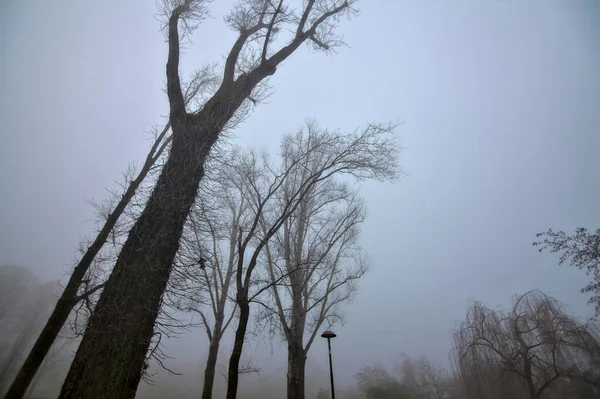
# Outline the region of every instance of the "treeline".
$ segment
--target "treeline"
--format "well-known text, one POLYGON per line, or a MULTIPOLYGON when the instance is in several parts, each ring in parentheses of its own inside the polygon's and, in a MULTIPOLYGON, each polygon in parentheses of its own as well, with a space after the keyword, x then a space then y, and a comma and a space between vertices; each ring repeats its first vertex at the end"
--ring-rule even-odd
MULTIPOLYGON (((513 306, 507 309, 491 308, 477 302, 471 304, 464 319, 453 328, 449 368, 442 367, 438 362, 423 357, 417 358, 381 359, 385 361, 396 360, 392 367, 375 364, 362 367, 355 375, 355 386, 338 386, 337 398, 347 399, 502 399, 507 397, 521 399, 555 399, 564 398, 583 399, 600 398, 600 328, 596 322, 580 320, 568 314, 561 302, 539 291, 535 290, 513 297, 513 306)), ((57 282, 40 283, 26 268, 14 266, 1 266, 0 271, 0 338, 0 361, 3 389, 14 375, 24 355, 30 348, 53 304, 57 287, 57 282)), ((41 367, 28 392, 26 397, 51 397, 55 395, 73 357, 73 350, 78 344, 77 318, 72 318, 41 367)), ((199 379, 199 368, 181 370, 175 361, 176 370, 185 372, 185 376, 175 375, 165 380, 165 374, 152 377, 152 385, 145 385, 138 396, 151 398, 169 394, 188 397, 199 397, 209 384, 212 388, 217 380, 221 384, 212 397, 220 397, 226 393, 221 387, 227 382, 219 372, 209 375, 210 381, 199 379)), ((281 388, 286 376, 282 374, 256 374, 246 382, 243 397, 281 397, 281 388)), ((323 399, 331 396, 326 376, 327 370, 312 370, 305 383, 312 387, 304 396, 323 399), (320 392, 315 391, 315 387, 321 386, 320 392)), ((207 340, 208 354, 204 361, 208 370, 225 370, 211 359, 211 351, 214 341, 207 340)), ((196 302, 194 312, 213 311, 196 302)), ((246 372, 260 371, 248 363, 246 372)), ((207 319, 204 328, 215 328, 207 319)), ((255 322, 263 324, 259 317, 255 322)))
POLYGON ((557 399, 561 398, 588 399, 600 397, 600 328, 594 321, 582 322, 566 313, 563 306, 555 299, 539 291, 532 291, 514 297, 512 307, 506 310, 486 307, 480 303, 473 303, 469 308, 465 319, 453 329, 453 348, 450 355, 452 365, 451 369, 445 369, 424 358, 414 360, 407 358, 391 370, 378 366, 366 366, 356 375, 357 387, 356 392, 347 394, 347 398, 386 399, 557 399))
MULTIPOLYGON (((186 80, 180 75, 180 44, 210 14, 209 0, 162 0, 158 8, 169 51, 167 51, 166 86, 170 114, 164 127, 156 130, 155 139, 140 168, 132 168, 125 176, 121 189, 98 207, 98 231, 81 245, 81 257, 49 314, 38 312, 43 321, 36 338, 26 339, 16 329, 6 338, 6 368, 21 367, 2 377, 12 379, 6 398, 23 398, 68 325, 82 339, 71 362, 59 398, 134 398, 141 378, 150 380, 153 366, 168 368, 161 341, 166 337, 200 326, 205 331, 210 352, 205 366, 202 399, 212 398, 223 333, 229 329, 235 334, 224 373, 227 382, 226 398, 236 399, 240 376, 255 371, 255 365, 243 361, 249 328, 283 338, 287 347, 287 380, 288 399, 304 399, 306 359, 318 331, 342 320, 344 304, 356 290, 356 282, 368 270, 369 262, 359 245, 359 228, 365 216, 365 205, 359 193, 360 183, 365 180, 394 181, 400 173, 398 156, 400 148, 394 134, 395 123, 370 123, 351 132, 329 130, 310 122, 296 134, 283 135, 277 157, 233 145, 224 134, 237 128, 257 105, 271 93, 268 79, 278 71, 278 67, 306 43, 316 50, 329 51, 344 44, 337 30, 341 19, 357 15, 356 0, 307 0, 302 2, 242 0, 236 3, 224 21, 237 35, 222 64, 202 67, 186 80)), ((476 344, 460 359, 475 356, 473 363, 460 366, 481 371, 503 365, 476 344)), ((545 394, 564 381, 563 365, 572 364, 561 358, 553 373, 561 373, 548 384, 537 385, 538 380, 526 382, 529 392, 545 394)), ((15 303, 14 320, 28 320, 29 295, 21 301, 17 296, 8 303, 15 303)), ((596 261, 586 258, 575 265, 587 268, 596 279, 589 290, 598 292, 596 261)), ((510 367, 532 375, 531 359, 522 352, 508 355, 511 362, 529 359, 525 370, 510 363, 510 367)), ((564 366, 579 382, 592 377, 584 367, 564 366)), ((514 330, 499 322, 498 334, 514 330)), ((527 328, 515 338, 520 344, 527 328)), ((522 318, 514 322, 520 332, 522 318)), ((400 380, 401 387, 416 390, 400 380)))
MULTIPOLYGON (((365 204, 359 193, 360 182, 366 180, 393 180, 398 174, 398 147, 393 124, 370 124, 351 133, 329 130, 310 122, 297 132, 283 136, 278 157, 227 143, 209 159, 207 171, 185 224, 154 328, 151 345, 145 355, 142 377, 151 383, 156 366, 169 370, 162 344, 164 337, 180 334, 192 328, 202 328, 206 333, 208 352, 204 373, 202 398, 212 398, 216 374, 224 371, 219 362, 221 340, 227 330, 233 330, 234 339, 225 374, 229 392, 236 390, 234 378, 258 371, 256 366, 244 359, 243 352, 249 329, 286 340, 288 355, 287 397, 304 398, 306 359, 314 341, 321 330, 342 320, 344 304, 353 297, 357 282, 368 269, 368 261, 359 244, 359 230, 365 216, 365 204)), ((135 195, 104 245, 84 275, 69 322, 70 334, 76 336, 90 328, 103 289, 110 280, 110 265, 115 262, 126 239, 127 228, 138 218, 148 197, 147 191, 140 190, 135 195)), ((111 218, 105 209, 120 199, 117 193, 104 205, 97 206, 99 225, 111 218)), ((32 351, 30 345, 17 348, 22 358, 26 349, 32 351)), ((145 284, 145 275, 139 275, 138 284, 145 284)), ((133 286, 129 295, 138 295, 133 286)), ((37 316, 43 321, 47 312, 37 316)))
MULTIPOLYGON (((56 302, 56 293, 60 288, 57 281, 41 282, 25 267, 13 265, 1 265, 0 270, 0 393, 5 393, 8 385, 15 376, 25 357, 30 350, 56 302)), ((49 353, 43 361, 38 372, 32 382, 27 393, 38 392, 45 392, 44 387, 49 381, 63 380, 72 357, 72 348, 76 346, 77 341, 72 329, 66 327, 54 343, 49 353)))

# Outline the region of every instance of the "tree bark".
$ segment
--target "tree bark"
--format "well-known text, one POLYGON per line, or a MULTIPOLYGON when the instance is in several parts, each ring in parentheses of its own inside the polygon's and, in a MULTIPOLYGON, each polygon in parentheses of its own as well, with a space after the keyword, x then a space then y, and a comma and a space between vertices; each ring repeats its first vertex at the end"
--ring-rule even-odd
MULTIPOLYGON (((289 329, 285 329, 288 346, 288 363, 287 386, 287 395, 288 399, 304 399, 305 395, 305 372, 306 352, 304 348, 303 338, 305 325, 306 313, 302 305, 301 288, 302 285, 299 279, 301 270, 292 271, 291 266, 288 266, 289 275, 292 287, 292 296, 291 317, 289 329)), ((300 259, 299 253, 297 253, 297 260, 300 259)), ((298 262, 293 263, 298 265, 298 262)))
POLYGON ((253 86, 243 79, 220 89, 207 103, 199 114, 176 113, 170 116, 173 134, 171 151, 145 208, 130 232, 87 327, 86 332, 61 390, 60 398, 134 398, 140 380, 145 359, 153 334, 154 324, 160 309, 162 297, 167 284, 186 218, 194 201, 199 184, 204 174, 205 161, 222 128, 250 93, 253 86))
POLYGON ((170 127, 167 125, 155 143, 144 164, 139 174, 130 184, 115 208, 106 220, 104 225, 75 268, 65 288, 54 309, 5 396, 6 399, 22 399, 33 379, 73 309, 78 302, 77 293, 85 274, 89 269, 96 256, 103 246, 118 220, 135 194, 140 185, 148 174, 156 159, 154 157, 162 138, 170 127))
POLYGON ((239 308, 239 318, 238 325, 235 336, 234 344, 230 358, 229 364, 226 399, 236 399, 239 379, 239 368, 241 356, 245 339, 245 335, 248 324, 250 311, 247 296, 238 291, 236 302, 239 308))
POLYGON ((288 362, 287 395, 287 399, 305 399, 305 371, 306 355, 303 346, 302 339, 300 336, 300 340, 296 339, 292 339, 288 340, 288 362))

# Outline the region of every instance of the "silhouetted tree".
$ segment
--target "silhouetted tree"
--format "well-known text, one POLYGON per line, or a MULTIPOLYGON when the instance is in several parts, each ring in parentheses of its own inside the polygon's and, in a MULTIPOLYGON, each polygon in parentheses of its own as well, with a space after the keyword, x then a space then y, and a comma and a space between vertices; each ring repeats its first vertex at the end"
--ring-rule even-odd
MULTIPOLYGON (((284 222, 281 228, 265 246, 265 259, 268 275, 267 280, 271 281, 270 298, 257 300, 263 307, 263 322, 270 322, 285 338, 288 348, 288 376, 287 381, 288 399, 305 398, 305 366, 307 354, 322 325, 326 323, 330 326, 342 318, 340 306, 351 298, 355 290, 355 281, 363 276, 367 268, 367 263, 358 244, 359 225, 364 219, 364 204, 354 188, 333 176, 313 186, 299 203, 296 209, 284 222)), ((284 186, 281 200, 282 206, 293 199, 298 186, 304 184, 307 176, 315 173, 322 168, 321 154, 307 152, 307 156, 302 158, 284 186)), ((307 145, 316 138, 309 133, 308 139, 295 138, 300 144, 294 151, 302 150, 302 145, 307 145)), ((317 126, 308 126, 309 131, 319 131, 317 126)), ((390 157, 396 156, 391 150, 390 157)))
POLYGON ((597 229, 595 233, 588 232, 586 228, 577 228, 574 235, 568 235, 562 231, 554 231, 550 229, 546 232, 536 234, 538 238, 544 238, 540 241, 533 242, 533 245, 539 247, 539 251, 549 250, 552 253, 560 253, 559 264, 569 261, 570 266, 585 270, 586 274, 592 276, 592 281, 585 287, 580 290, 584 293, 590 293, 593 295, 589 302, 595 305, 596 314, 600 317, 600 229, 597 229))
POLYGON ((237 392, 239 365, 250 315, 250 303, 258 300, 261 294, 302 267, 297 264, 274 280, 270 277, 257 280, 265 280, 264 285, 251 292, 251 288, 258 286, 254 273, 263 249, 313 192, 323 185, 330 184, 336 176, 345 175, 356 180, 371 179, 386 180, 395 179, 398 174, 398 148, 395 138, 390 135, 396 126, 391 124, 378 125, 372 124, 351 134, 332 132, 314 125, 308 125, 308 132, 301 131, 297 134, 283 137, 281 148, 281 163, 277 166, 272 166, 264 156, 260 163, 253 157, 248 158, 247 164, 242 166, 248 189, 245 194, 249 205, 254 213, 249 229, 239 231, 237 248, 238 258, 236 274, 236 303, 239 310, 239 315, 234 344, 229 363, 227 399, 235 399, 237 392), (315 160, 310 169, 306 169, 308 159, 315 160))
POLYGON ((340 43, 333 32, 340 17, 354 14, 353 1, 308 0, 298 12, 280 0, 277 4, 266 1, 247 0, 237 4, 227 21, 239 34, 226 59, 221 84, 198 113, 189 113, 186 109, 179 74, 181 29, 183 34, 189 33, 207 15, 207 0, 167 0, 164 4, 167 18, 165 29, 169 48, 166 72, 172 134, 170 151, 154 189, 142 213, 131 230, 97 304, 62 389, 60 398, 134 398, 154 330, 154 325, 159 312, 185 222, 195 198, 200 181, 203 177, 206 159, 220 135, 245 103, 253 99, 253 92, 267 78, 275 73, 278 66, 304 43, 309 42, 319 49, 327 50, 340 43), (292 35, 289 40, 281 39, 276 42, 285 44, 273 51, 275 37, 292 26, 292 35))
POLYGON ((397 367, 397 371, 403 385, 411 389, 413 395, 421 399, 447 399, 449 395, 452 382, 451 374, 446 370, 423 356, 416 359, 405 356, 403 360, 397 367))
POLYGON ((357 386, 363 394, 365 399, 412 399, 414 394, 409 388, 404 385, 396 378, 392 376, 381 366, 365 366, 356 374, 357 386))
POLYGON ((256 181, 248 178, 247 166, 253 165, 253 154, 234 147, 217 160, 213 160, 211 170, 200 185, 199 196, 186 223, 172 277, 178 286, 178 309, 198 315, 209 342, 209 349, 204 374, 202 398, 208 399, 212 397, 220 343, 223 336, 235 316, 235 301, 231 299, 238 258, 237 245, 242 231, 249 230, 254 217, 253 207, 248 204, 248 192, 256 181))
POLYGON ((597 389, 600 382, 600 341, 597 331, 593 326, 580 323, 565 313, 558 301, 538 291, 531 291, 523 295, 517 296, 510 311, 493 310, 476 303, 471 306, 466 318, 454 332, 455 347, 453 357, 462 394, 465 398, 502 398, 506 397, 536 399, 553 395, 560 387, 561 381, 564 385, 572 381, 583 382, 597 389))
MULTIPOLYGON (((98 271, 94 266, 104 261, 98 257, 108 241, 116 248, 115 237, 118 229, 132 203, 151 173, 160 166, 160 160, 164 155, 172 140, 170 122, 161 128, 153 129, 153 143, 140 169, 136 172, 134 166, 124 174, 125 180, 119 193, 113 192, 106 203, 95 206, 99 212, 98 229, 95 237, 87 242, 81 242, 81 256, 51 314, 14 380, 5 398, 10 399, 22 398, 35 375, 73 310, 79 304, 83 305, 80 310, 91 312, 90 295, 97 294, 104 287, 103 282, 95 285, 91 284, 98 271)), ((196 103, 206 91, 211 89, 216 80, 212 68, 203 68, 193 74, 186 84, 183 96, 186 107, 198 107, 196 103)))

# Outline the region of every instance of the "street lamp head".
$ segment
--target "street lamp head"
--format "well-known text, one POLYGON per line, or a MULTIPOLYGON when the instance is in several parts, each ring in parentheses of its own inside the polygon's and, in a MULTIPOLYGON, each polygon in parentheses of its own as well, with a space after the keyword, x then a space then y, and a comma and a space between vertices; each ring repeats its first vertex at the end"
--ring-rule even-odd
POLYGON ((322 336, 320 337, 329 339, 331 338, 335 338, 336 336, 336 335, 333 331, 327 330, 320 335, 322 336))

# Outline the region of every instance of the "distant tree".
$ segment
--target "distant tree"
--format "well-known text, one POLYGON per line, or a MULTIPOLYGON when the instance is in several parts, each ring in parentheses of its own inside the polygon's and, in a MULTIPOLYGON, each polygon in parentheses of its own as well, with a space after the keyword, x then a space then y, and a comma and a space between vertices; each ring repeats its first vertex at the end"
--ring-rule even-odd
POLYGON ((400 377, 400 381, 407 387, 411 389, 418 398, 423 399, 447 399, 450 394, 452 379, 449 371, 436 364, 423 356, 416 359, 405 356, 403 360, 397 367, 397 371, 400 377))
POLYGON ((89 398, 134 397, 153 335, 155 321, 158 316, 186 219, 195 200, 199 184, 204 175, 206 160, 222 132, 247 103, 260 98, 260 83, 276 72, 277 67, 304 43, 312 43, 316 49, 329 50, 342 42, 335 36, 335 28, 340 17, 354 15, 353 0, 307 0, 298 11, 282 1, 275 3, 260 0, 247 0, 238 3, 226 20, 239 35, 226 58, 221 83, 199 112, 191 114, 186 108, 179 75, 180 39, 196 27, 208 13, 206 0, 164 0, 165 30, 169 46, 166 72, 172 136, 170 151, 153 191, 142 213, 131 230, 97 304, 62 389, 60 398, 84 397, 89 398), (292 33, 288 40, 277 36, 286 32, 292 33))
POLYGON ((34 397, 41 396, 38 392, 46 392, 56 389, 56 391, 52 392, 53 396, 57 395, 60 382, 65 376, 69 365, 72 360, 74 354, 72 350, 79 343, 79 339, 70 337, 62 332, 57 338, 40 366, 27 391, 24 397, 34 397))
POLYGON ((570 385, 582 383, 588 384, 596 390, 600 387, 600 341, 597 330, 593 326, 580 323, 564 312, 559 302, 537 290, 515 297, 512 309, 508 311, 490 309, 478 303, 473 304, 467 313, 467 317, 454 332, 454 347, 453 358, 463 398, 526 398, 531 399, 546 398, 556 394, 562 383, 570 385))
POLYGON ((0 267, 0 393, 4 393, 11 378, 13 378, 24 355, 30 348, 36 336, 55 301, 54 294, 58 284, 54 282, 40 283, 38 279, 25 267, 6 265, 0 267))
MULTIPOLYGON (((288 399, 303 399, 305 395, 305 366, 307 355, 317 335, 324 323, 330 326, 342 319, 341 306, 351 298, 355 290, 355 282, 366 272, 367 264, 358 242, 359 226, 364 220, 365 211, 363 202, 354 188, 334 176, 319 182, 309 189, 293 211, 265 247, 265 262, 268 275, 265 279, 271 282, 270 297, 257 301, 263 306, 262 319, 269 322, 285 338, 288 348, 288 377, 287 381, 288 399)), ((295 153, 305 151, 307 156, 302 157, 283 186, 280 206, 288 206, 288 202, 296 201, 295 194, 309 176, 318 174, 323 167, 323 153, 309 151, 311 142, 321 140, 318 126, 308 125, 308 137, 301 135, 287 137, 282 148, 283 164, 290 164, 295 153)), ((389 158, 393 158, 397 155, 390 146, 389 158)), ((263 223, 262 228, 266 230, 269 226, 263 223)))
POLYGON ((568 261, 571 266, 585 270, 586 274, 592 276, 592 281, 585 287, 580 290, 584 293, 590 293, 593 295, 589 302, 595 305, 596 316, 600 316, 600 229, 597 229, 595 233, 588 232, 586 228, 577 228, 574 235, 568 235, 562 231, 554 231, 550 229, 546 232, 538 233, 537 237, 543 239, 532 244, 538 248, 540 252, 547 250, 552 253, 560 253, 559 264, 562 264, 568 261))
POLYGON ((302 268, 304 264, 294 264, 275 279, 255 274, 263 250, 290 218, 297 212, 308 197, 321 186, 331 184, 338 175, 359 181, 365 179, 388 180, 396 178, 398 171, 398 146, 395 138, 391 136, 395 126, 391 124, 371 124, 350 134, 345 134, 337 131, 333 132, 311 125, 297 134, 285 136, 282 141, 281 152, 281 162, 276 166, 271 164, 265 156, 260 160, 253 156, 248 157, 246 162, 240 166, 244 172, 240 174, 248 182, 244 185, 251 188, 245 192, 248 206, 252 209, 253 215, 248 229, 241 229, 237 245, 238 262, 236 266, 236 291, 235 298, 239 313, 234 344, 229 363, 227 399, 236 398, 240 359, 249 321, 251 303, 260 301, 261 294, 302 268), (308 170, 305 163, 307 159, 317 160, 308 170), (259 289, 259 281, 265 281, 259 289))
POLYGON ((13 315, 16 308, 21 304, 27 293, 31 288, 37 284, 37 280, 33 275, 30 270, 24 267, 15 265, 0 265, 0 326, 5 326, 9 318, 13 315))
POLYGON ((355 377, 358 389, 363 393, 365 399, 414 399, 414 393, 397 379, 392 376, 381 366, 365 366, 357 373, 355 377))

